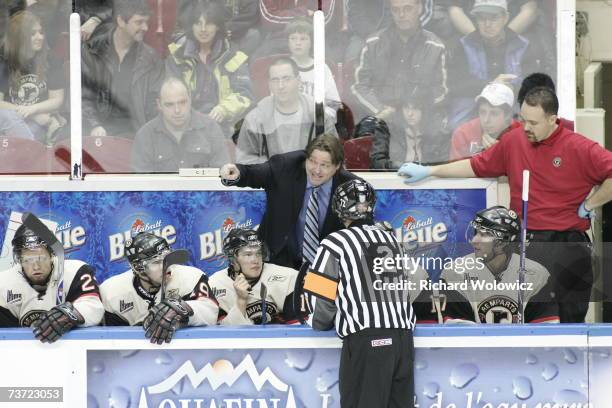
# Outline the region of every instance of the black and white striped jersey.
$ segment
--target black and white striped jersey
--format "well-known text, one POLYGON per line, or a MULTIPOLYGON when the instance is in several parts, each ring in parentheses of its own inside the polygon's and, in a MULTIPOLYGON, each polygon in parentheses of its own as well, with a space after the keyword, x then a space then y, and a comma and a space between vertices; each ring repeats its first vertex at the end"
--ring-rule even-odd
POLYGON ((321 277, 318 282, 337 283, 337 293, 334 302, 316 295, 310 299, 311 314, 308 323, 315 329, 322 330, 331 329, 335 317, 335 327, 340 338, 367 328, 395 328, 412 330, 416 321, 410 301, 409 290, 410 271, 397 261, 403 257, 404 252, 392 232, 387 231, 378 225, 373 225, 357 220, 350 227, 330 234, 322 241, 310 271, 313 275, 321 277))

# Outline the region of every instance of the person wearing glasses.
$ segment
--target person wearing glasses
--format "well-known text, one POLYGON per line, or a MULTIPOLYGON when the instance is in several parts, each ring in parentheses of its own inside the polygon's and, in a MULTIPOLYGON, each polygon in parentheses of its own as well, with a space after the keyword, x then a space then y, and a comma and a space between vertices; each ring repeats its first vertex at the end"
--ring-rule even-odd
MULTIPOLYGON (((287 57, 280 57, 272 62, 268 69, 268 81, 271 95, 262 99, 253 110, 246 115, 238 137, 236 159, 237 163, 246 164, 263 163, 275 155, 304 149, 311 140, 315 138, 314 104, 311 98, 300 93, 299 69, 295 61, 287 57)), ((337 136, 333 118, 325 113, 325 133, 337 136)))

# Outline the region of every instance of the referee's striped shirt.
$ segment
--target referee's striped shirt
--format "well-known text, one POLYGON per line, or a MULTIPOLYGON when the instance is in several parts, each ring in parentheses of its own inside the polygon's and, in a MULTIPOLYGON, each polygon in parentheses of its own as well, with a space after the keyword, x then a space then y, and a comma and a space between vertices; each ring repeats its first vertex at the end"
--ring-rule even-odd
MULTIPOLYGON (((409 272, 401 268, 395 268, 396 256, 403 257, 403 250, 393 234, 376 225, 372 225, 358 221, 352 223, 350 227, 330 234, 321 243, 310 271, 321 284, 337 284, 337 295, 333 303, 317 295, 309 300, 311 311, 309 322, 315 329, 324 330, 331 329, 335 314, 335 324, 338 335, 342 338, 367 328, 396 328, 413 330, 415 322, 415 318, 410 301, 408 288, 409 272), (393 266, 384 268, 384 259, 392 258, 393 266)), ((387 265, 391 265, 391 260, 387 260, 387 265)))

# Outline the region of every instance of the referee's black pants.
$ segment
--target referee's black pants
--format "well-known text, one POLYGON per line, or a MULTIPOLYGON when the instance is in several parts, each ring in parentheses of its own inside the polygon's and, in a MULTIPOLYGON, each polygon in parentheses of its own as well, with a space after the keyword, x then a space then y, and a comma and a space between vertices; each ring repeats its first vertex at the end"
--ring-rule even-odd
POLYGON ((550 276, 548 284, 551 292, 553 292, 559 309, 559 315, 561 323, 583 323, 588 310, 593 282, 593 277, 591 253, 591 243, 586 233, 578 231, 530 231, 531 237, 526 253, 526 257, 541 264, 548 269, 550 276))
POLYGON ((383 329, 373 328, 360 331, 344 338, 340 362, 339 383, 341 408, 414 408, 414 377, 413 373, 414 349, 412 331, 403 329, 383 329))

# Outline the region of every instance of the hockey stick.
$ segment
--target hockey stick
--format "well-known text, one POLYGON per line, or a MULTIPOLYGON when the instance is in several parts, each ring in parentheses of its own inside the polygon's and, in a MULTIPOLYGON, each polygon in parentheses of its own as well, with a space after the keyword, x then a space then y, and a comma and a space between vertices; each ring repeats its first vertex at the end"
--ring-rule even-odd
POLYGON ((34 214, 27 212, 22 215, 22 224, 31 230, 49 246, 57 258, 57 267, 58 285, 56 299, 56 305, 62 304, 64 299, 63 286, 64 258, 64 248, 62 243, 57 238, 54 233, 47 228, 34 214))
POLYGON ((189 251, 185 249, 178 249, 169 253, 164 257, 162 270, 163 270, 161 286, 161 302, 165 301, 165 297, 166 277, 168 268, 176 264, 184 264, 188 262, 190 257, 189 251))
POLYGON ((518 324, 524 324, 524 292, 523 288, 525 279, 525 271, 526 273, 525 264, 526 241, 527 235, 527 215, 529 191, 529 177, 530 173, 529 170, 523 170, 522 208, 521 236, 520 247, 520 256, 519 279, 518 304, 518 324))
POLYGON ((304 285, 304 280, 308 271, 310 266, 310 262, 304 261, 297 275, 294 287, 293 296, 293 302, 294 314, 299 322, 302 324, 306 324, 306 322, 303 315, 302 306, 305 301, 304 293, 303 289, 304 285))
POLYGON ((262 303, 262 310, 261 325, 265 325, 267 320, 267 304, 266 300, 267 296, 267 288, 263 282, 262 282, 260 290, 260 295, 262 303))

